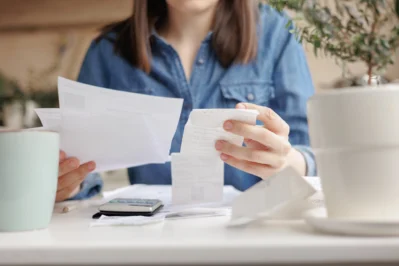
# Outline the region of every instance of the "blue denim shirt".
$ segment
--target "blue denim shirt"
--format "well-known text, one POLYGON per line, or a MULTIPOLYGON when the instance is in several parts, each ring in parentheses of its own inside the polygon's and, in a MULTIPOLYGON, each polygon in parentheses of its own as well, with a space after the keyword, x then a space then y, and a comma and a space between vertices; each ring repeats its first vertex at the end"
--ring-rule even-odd
MULTIPOLYGON (((186 79, 182 65, 177 52, 163 39, 154 32, 153 36, 155 41, 152 47, 152 68, 151 73, 147 74, 131 65, 125 60, 114 53, 112 41, 112 34, 98 42, 93 42, 89 48, 82 65, 77 81, 110 89, 168 97, 177 97, 185 99, 178 127, 172 142, 171 152, 179 152, 182 139, 184 126, 188 119, 191 110, 198 108, 234 108, 238 102, 250 102, 258 105, 270 107, 282 117, 290 126, 291 131, 289 138, 292 145, 304 155, 307 165, 307 175, 316 175, 315 160, 309 145, 306 105, 308 98, 314 93, 314 89, 303 49, 286 27, 288 17, 263 4, 260 8, 260 17, 258 45, 258 52, 256 60, 246 65, 233 65, 227 68, 221 66, 211 46, 212 32, 204 39, 197 54, 190 79, 186 79)), ((171 175, 170 162, 163 165, 146 165, 128 169, 129 178, 131 183, 157 184, 171 184, 171 175)), ((246 190, 261 179, 225 164, 225 185, 231 185, 240 190, 246 190)), ((74 198, 84 198, 94 195, 101 187, 101 181, 97 175, 91 175, 84 181, 81 192, 74 198)))

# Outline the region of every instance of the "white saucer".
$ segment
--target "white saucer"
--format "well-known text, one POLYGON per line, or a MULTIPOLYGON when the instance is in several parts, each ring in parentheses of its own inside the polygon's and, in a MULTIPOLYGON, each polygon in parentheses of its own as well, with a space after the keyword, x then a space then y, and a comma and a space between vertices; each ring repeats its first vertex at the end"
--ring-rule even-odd
POLYGON ((318 208, 306 212, 304 216, 305 221, 314 229, 323 233, 344 235, 361 236, 399 236, 399 221, 393 220, 386 221, 368 220, 342 219, 335 219, 327 217, 327 213, 325 208, 318 208))

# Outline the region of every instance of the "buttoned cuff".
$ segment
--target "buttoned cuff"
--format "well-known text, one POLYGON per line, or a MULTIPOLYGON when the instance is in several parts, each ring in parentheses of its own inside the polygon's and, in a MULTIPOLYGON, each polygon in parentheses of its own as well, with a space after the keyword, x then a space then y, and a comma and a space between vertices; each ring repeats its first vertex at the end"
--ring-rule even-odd
POLYGON ((100 193, 103 186, 103 181, 101 177, 98 173, 93 173, 95 174, 89 174, 82 183, 80 191, 73 197, 67 200, 79 200, 88 199, 95 196, 100 193))
POLYGON ((306 164, 306 176, 317 176, 317 167, 314 154, 310 147, 309 146, 295 145, 297 146, 292 146, 301 153, 304 157, 306 164))

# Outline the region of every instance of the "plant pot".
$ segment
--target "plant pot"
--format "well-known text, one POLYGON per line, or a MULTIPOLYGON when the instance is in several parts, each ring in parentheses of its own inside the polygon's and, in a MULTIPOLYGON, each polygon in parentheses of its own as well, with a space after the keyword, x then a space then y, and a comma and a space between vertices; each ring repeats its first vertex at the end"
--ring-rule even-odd
POLYGON ((308 117, 311 145, 314 150, 320 178, 325 196, 325 200, 328 216, 335 218, 359 218, 376 220, 381 219, 399 219, 399 88, 398 84, 388 84, 375 87, 348 88, 337 90, 329 90, 315 95, 308 101, 308 117))
POLYGON ((12 102, 3 106, 3 117, 4 125, 6 128, 15 129, 21 129, 23 126, 24 120, 23 122, 24 116, 24 110, 23 103, 20 101, 16 100, 12 102))

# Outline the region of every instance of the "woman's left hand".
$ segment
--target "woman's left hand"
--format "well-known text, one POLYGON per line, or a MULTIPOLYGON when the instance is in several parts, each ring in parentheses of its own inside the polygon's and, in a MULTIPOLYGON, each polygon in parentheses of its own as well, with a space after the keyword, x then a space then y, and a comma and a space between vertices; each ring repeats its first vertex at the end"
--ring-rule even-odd
POLYGON ((275 173, 287 165, 287 159, 292 149, 288 139, 290 130, 288 124, 269 108, 252 104, 242 103, 237 105, 237 109, 254 109, 260 112, 257 119, 263 122, 264 126, 252 125, 237 121, 226 121, 223 128, 227 131, 244 137, 246 146, 237 146, 225 141, 220 140, 216 142, 215 147, 221 154, 221 159, 228 164, 249 173, 264 179, 275 173))

